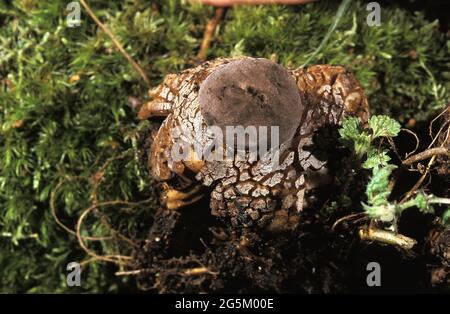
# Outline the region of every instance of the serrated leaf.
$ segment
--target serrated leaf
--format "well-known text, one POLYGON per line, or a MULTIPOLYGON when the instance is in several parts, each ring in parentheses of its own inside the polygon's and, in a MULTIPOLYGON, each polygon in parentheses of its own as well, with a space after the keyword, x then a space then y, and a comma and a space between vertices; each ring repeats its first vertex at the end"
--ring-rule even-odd
POLYGON ((355 117, 349 117, 344 119, 342 123, 342 127, 339 129, 339 133, 342 139, 346 140, 350 140, 354 141, 360 134, 361 132, 359 119, 355 117))
POLYGON ((363 168, 367 169, 371 169, 377 167, 386 166, 391 159, 390 158, 387 154, 387 151, 384 150, 380 152, 378 150, 372 149, 368 151, 368 156, 366 160, 363 164, 363 168))
POLYGON ((385 222, 390 222, 394 220, 396 215, 396 210, 395 205, 391 204, 387 204, 378 206, 369 206, 363 203, 363 207, 366 213, 369 217, 378 219, 385 222))
POLYGON ((338 130, 341 137, 343 144, 349 148, 354 150, 357 155, 361 157, 366 153, 370 146, 370 138, 361 128, 360 122, 358 118, 354 117, 349 117, 343 120, 342 127, 338 130))
POLYGON ((372 173, 372 177, 369 182, 366 188, 366 193, 368 200, 369 205, 379 205, 388 203, 387 199, 390 193, 389 182, 389 177, 392 172, 397 166, 392 165, 388 165, 380 168, 377 167, 373 169, 372 173))
POLYGON ((372 130, 373 134, 372 133, 372 138, 376 138, 381 136, 396 137, 400 131, 401 126, 397 121, 385 115, 373 115, 369 120, 369 126, 372 130))

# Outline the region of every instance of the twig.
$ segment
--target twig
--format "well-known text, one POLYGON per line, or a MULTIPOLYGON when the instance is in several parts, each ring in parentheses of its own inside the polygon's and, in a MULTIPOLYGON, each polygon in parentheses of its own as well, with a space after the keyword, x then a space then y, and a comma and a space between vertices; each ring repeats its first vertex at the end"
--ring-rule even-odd
POLYGON ((191 276, 200 275, 206 273, 214 275, 218 275, 220 273, 218 272, 214 272, 205 267, 198 267, 194 268, 185 270, 183 274, 186 276, 191 276))
POLYGON ((140 274, 140 273, 145 271, 147 269, 137 269, 139 270, 125 271, 119 271, 114 274, 117 276, 123 276, 136 275, 140 274))
POLYGON ((79 243, 82 249, 89 255, 102 261, 112 262, 118 264, 125 264, 124 260, 130 260, 131 258, 130 256, 116 255, 107 255, 103 256, 99 255, 93 251, 88 248, 84 241, 84 240, 88 238, 81 235, 81 227, 85 218, 86 218, 88 214, 99 207, 105 206, 116 205, 138 206, 145 203, 149 202, 151 200, 150 198, 145 200, 137 202, 131 202, 120 200, 107 201, 93 204, 88 208, 83 211, 78 220, 76 230, 76 235, 79 243))
POLYGON ((334 231, 337 226, 344 221, 353 219, 359 217, 363 216, 366 214, 364 213, 353 213, 355 214, 350 214, 340 218, 334 222, 334 223, 331 228, 332 231, 334 231))
POLYGON ((128 203, 130 202, 126 202, 118 200, 119 201, 108 201, 94 204, 85 210, 80 216, 77 223, 76 231, 76 235, 79 243, 82 249, 89 255, 99 260, 111 262, 119 264, 124 264, 123 260, 128 260, 132 258, 128 256, 116 255, 107 255, 103 256, 99 255, 93 251, 88 248, 84 241, 84 237, 81 234, 81 227, 86 216, 95 209, 101 206, 114 205, 128 203))
MULTIPOLYGON (((437 155, 433 155, 428 163, 425 171, 421 177, 416 183, 406 194, 401 200, 400 203, 404 202, 411 197, 414 193, 422 184, 428 174, 429 171, 434 163, 436 159, 437 155)), ((430 124, 429 129, 430 135, 433 139, 432 141, 428 147, 430 149, 431 145, 432 146, 439 136, 443 129, 443 127, 442 126, 434 138, 433 138, 432 131, 432 124, 450 108, 448 106, 444 111, 439 114, 436 118, 434 118, 430 124)), ((450 135, 450 126, 447 130, 446 135, 444 140, 441 144, 440 147, 442 148, 449 137, 450 135)), ((446 124, 448 123, 444 123, 444 127, 446 124)))
POLYGON ((196 59, 199 61, 205 61, 209 49, 215 32, 218 25, 222 19, 225 13, 226 9, 221 7, 217 7, 219 8, 215 8, 214 15, 214 17, 210 19, 207 23, 204 35, 199 52, 198 53, 196 59))
POLYGON ((80 2, 83 6, 87 12, 94 21, 108 36, 116 47, 140 75, 150 88, 150 80, 143 70, 139 65, 126 51, 120 43, 106 25, 99 20, 85 0, 80 0, 80 2))
POLYGON ((365 227, 360 229, 359 232, 360 239, 364 241, 374 241, 396 246, 402 248, 406 250, 412 249, 417 242, 417 241, 413 239, 406 236, 389 231, 373 228, 369 228, 365 227))
POLYGON ((436 158, 436 155, 433 155, 428 163, 425 171, 423 174, 413 187, 409 190, 405 196, 401 199, 400 204, 404 202, 411 197, 414 193, 422 184, 428 174, 428 173, 436 158))
POLYGON ((422 160, 427 159, 433 156, 438 155, 448 155, 450 154, 450 150, 444 147, 435 147, 437 148, 432 148, 416 154, 408 158, 402 162, 405 165, 410 165, 422 160))
POLYGON ((410 134, 413 135, 416 141, 416 145, 413 151, 406 154, 405 158, 407 158, 411 155, 415 153, 419 147, 420 141, 416 133, 408 129, 404 128, 402 128, 401 131, 405 131, 405 132, 410 134))
POLYGON ((449 106, 444 110, 432 120, 429 126, 429 133, 430 137, 434 140, 429 144, 428 148, 430 148, 434 143, 438 137, 440 133, 443 129, 446 123, 441 127, 436 136, 433 136, 432 127, 433 129, 433 124, 450 109, 450 106, 449 106))

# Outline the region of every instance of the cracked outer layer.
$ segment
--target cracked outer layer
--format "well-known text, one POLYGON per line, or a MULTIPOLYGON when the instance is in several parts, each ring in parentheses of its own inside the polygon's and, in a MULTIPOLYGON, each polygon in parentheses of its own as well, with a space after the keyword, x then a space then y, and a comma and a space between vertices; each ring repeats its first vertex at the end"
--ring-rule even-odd
MULTIPOLYGON (((192 149, 187 160, 175 161, 170 151, 179 140, 194 145, 207 145, 209 140, 206 130, 208 123, 226 124, 231 121, 244 126, 247 121, 240 122, 241 112, 245 112, 245 97, 231 97, 239 104, 237 112, 227 116, 221 107, 220 97, 208 96, 199 102, 199 92, 202 88, 202 84, 210 75, 224 78, 224 82, 215 86, 226 87, 226 82, 234 80, 225 69, 233 69, 233 65, 244 62, 251 67, 242 71, 252 72, 251 64, 264 68, 280 67, 268 60, 241 57, 233 59, 218 59, 205 63, 176 75, 167 75, 162 84, 149 92, 153 100, 142 107, 139 113, 141 120, 156 115, 167 116, 154 139, 149 156, 149 166, 154 177, 171 185, 181 177, 191 179, 193 185, 202 185, 212 188, 210 205, 213 215, 221 217, 236 227, 253 228, 264 228, 274 232, 281 232, 294 229, 299 219, 299 212, 305 208, 304 195, 306 190, 327 182, 326 160, 319 160, 316 145, 312 139, 317 130, 328 125, 339 125, 345 116, 352 115, 359 117, 362 122, 366 124, 368 117, 368 102, 361 87, 353 76, 340 66, 319 65, 287 71, 298 89, 298 105, 292 102, 295 98, 294 94, 281 94, 282 103, 276 99, 272 80, 257 80, 245 79, 241 90, 248 91, 248 86, 258 88, 257 95, 265 93, 266 101, 272 97, 276 100, 268 104, 277 106, 272 109, 277 112, 274 119, 288 123, 282 134, 285 143, 281 146, 279 166, 274 167, 264 160, 249 161, 248 155, 242 160, 236 157, 221 161, 203 161, 192 149), (183 129, 175 135, 174 129, 183 129), (264 84, 268 85, 266 91, 264 84)), ((225 102, 224 107, 231 106, 225 102)))

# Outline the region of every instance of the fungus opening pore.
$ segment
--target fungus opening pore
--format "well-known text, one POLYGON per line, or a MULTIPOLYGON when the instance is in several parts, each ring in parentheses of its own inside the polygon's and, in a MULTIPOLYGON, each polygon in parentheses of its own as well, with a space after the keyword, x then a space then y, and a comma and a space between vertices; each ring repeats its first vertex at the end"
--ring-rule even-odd
MULTIPOLYGON (((268 126, 268 137, 269 139, 271 126, 279 126, 279 137, 278 142, 281 144, 291 139, 294 135, 299 123, 303 106, 298 88, 294 79, 285 68, 269 60, 261 58, 246 58, 239 60, 233 61, 219 68, 209 75, 199 88, 199 100, 200 110, 208 126, 219 126, 225 135, 226 126, 241 126, 245 128, 251 126, 259 127, 268 126)), ((246 142, 247 147, 256 145, 256 143, 246 142)))

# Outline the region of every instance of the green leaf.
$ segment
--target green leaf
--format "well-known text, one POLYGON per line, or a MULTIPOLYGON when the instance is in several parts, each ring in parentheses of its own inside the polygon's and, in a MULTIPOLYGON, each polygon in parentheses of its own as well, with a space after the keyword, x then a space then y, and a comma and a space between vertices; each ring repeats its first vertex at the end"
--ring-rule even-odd
POLYGON ((385 222, 391 222, 395 219, 397 212, 395 205, 391 204, 389 204, 378 206, 369 206, 363 203, 363 207, 367 215, 372 218, 378 219, 385 222))
POLYGON ((416 196, 414 200, 415 206, 418 207, 421 212, 426 214, 427 213, 434 213, 434 210, 428 203, 426 194, 422 192, 419 192, 416 196))
POLYGON ((369 120, 369 127, 373 130, 372 138, 375 138, 383 136, 393 137, 397 136, 400 131, 401 126, 397 121, 387 116, 383 115, 374 115, 369 120))
POLYGON ((363 204, 363 207, 366 213, 369 217, 378 219, 385 222, 392 222, 395 218, 397 214, 397 209, 396 205, 389 202, 388 198, 391 192, 389 185, 389 177, 393 170, 397 167, 393 165, 388 165, 384 167, 376 167, 372 169, 372 176, 366 188, 366 193, 368 200, 368 204, 363 204))
POLYGON ((342 127, 338 130, 340 135, 343 140, 353 140, 353 141, 360 135, 361 131, 359 119, 355 117, 348 117, 344 119, 342 123, 342 127))
POLYGON ((391 191, 389 187, 389 177, 392 172, 396 167, 395 165, 389 165, 380 168, 378 167, 373 168, 372 173, 372 177, 369 182, 366 188, 366 193, 368 200, 369 205, 377 205, 388 204, 388 197, 391 191))
POLYGON ((362 133, 355 137, 354 142, 354 148, 355 152, 360 158, 370 150, 370 137, 364 133, 362 133))
POLYGON ((390 158, 387 154, 386 150, 381 151, 381 152, 375 149, 370 149, 368 153, 368 155, 367 160, 362 164, 363 168, 367 169, 371 169, 376 167, 385 166, 387 165, 390 160, 390 158))
POLYGON ((361 157, 367 152, 370 146, 370 138, 361 128, 359 119, 355 117, 349 117, 344 119, 342 126, 339 130, 339 133, 341 137, 342 143, 349 148, 354 150, 357 155, 361 157))

